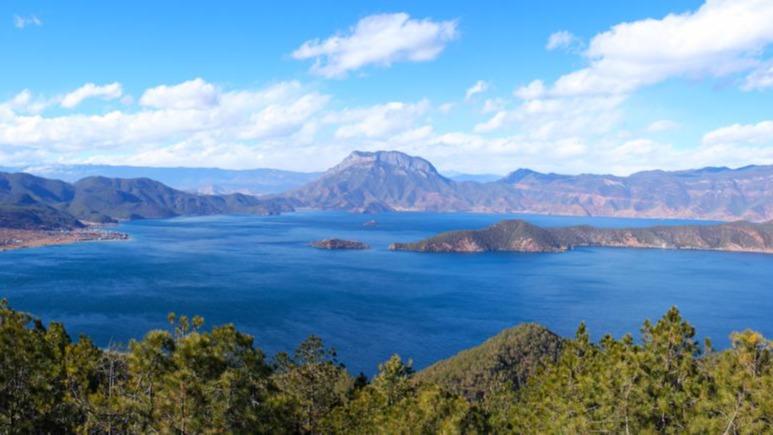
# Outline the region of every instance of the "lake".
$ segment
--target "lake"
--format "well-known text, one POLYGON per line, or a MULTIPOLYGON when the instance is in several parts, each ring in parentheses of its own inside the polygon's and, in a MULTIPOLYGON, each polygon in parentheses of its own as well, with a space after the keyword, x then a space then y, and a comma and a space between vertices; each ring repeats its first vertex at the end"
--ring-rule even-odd
MULTIPOLYGON (((0 253, 0 296, 8 299, 13 308, 64 323, 71 335, 88 334, 101 346, 127 342, 153 328, 165 328, 167 312, 204 316, 208 325, 231 322, 255 337, 256 344, 270 355, 278 351, 288 351, 312 333, 337 349, 340 360, 353 372, 371 373, 394 352, 413 360, 417 369, 479 343, 505 328, 524 322, 538 322, 565 336, 572 336, 579 322, 585 321, 594 337, 638 331, 644 318, 656 319, 674 304, 697 329, 699 340, 709 336, 717 347, 726 347, 730 331, 752 328, 773 337, 773 255, 716 252, 585 248, 558 254, 487 253, 483 254, 429 254, 387 251, 390 242, 417 240, 446 230, 479 228, 502 219, 503 215, 470 214, 392 213, 370 216, 346 213, 309 211, 269 217, 223 216, 127 222, 117 228, 131 235, 131 241, 83 243, 0 253), (366 251, 322 251, 307 246, 312 241, 332 236, 364 241, 374 248, 366 251), (362 225, 372 218, 378 222, 373 226, 362 225)), ((517 216, 543 226, 585 224, 612 227, 678 223, 682 221, 536 216, 517 216)))

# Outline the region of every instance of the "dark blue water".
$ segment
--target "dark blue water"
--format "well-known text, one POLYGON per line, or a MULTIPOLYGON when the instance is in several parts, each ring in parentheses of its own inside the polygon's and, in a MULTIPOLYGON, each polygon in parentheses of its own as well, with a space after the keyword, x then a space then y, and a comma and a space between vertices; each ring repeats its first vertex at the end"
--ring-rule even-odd
MULTIPOLYGON (((64 323, 73 336, 86 332, 99 344, 124 343, 152 328, 166 327, 166 313, 202 314, 210 325, 231 322, 255 336, 256 344, 270 354, 291 349, 309 334, 317 334, 339 351, 339 357, 354 372, 373 373, 377 364, 394 353, 413 358, 418 368, 473 345, 507 327, 526 321, 537 321, 566 336, 573 335, 579 321, 586 321, 594 336, 638 331, 644 318, 656 319, 675 304, 697 328, 700 337, 711 337, 716 345, 726 346, 729 332, 751 327, 773 337, 773 255, 686 251, 608 249, 582 249, 560 254, 422 254, 387 251, 390 242, 416 240, 445 230, 481 227, 502 219, 502 215, 438 214, 416 213, 378 215, 376 227, 362 226, 370 217, 355 214, 310 212, 272 217, 214 217, 132 222, 119 227, 133 236, 129 242, 99 242, 0 253, 0 297, 8 298, 13 307, 64 323), (367 251, 323 251, 310 248, 307 243, 329 236, 363 240, 375 248, 367 251)), ((640 226, 671 221, 527 216, 539 225, 593 224, 603 226, 640 226)))

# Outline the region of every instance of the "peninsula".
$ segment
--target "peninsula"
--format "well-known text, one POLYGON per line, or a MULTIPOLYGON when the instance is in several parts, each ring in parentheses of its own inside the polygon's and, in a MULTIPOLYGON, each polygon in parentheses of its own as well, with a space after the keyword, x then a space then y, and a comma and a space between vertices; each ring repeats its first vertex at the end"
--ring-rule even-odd
POLYGON ((0 252, 14 249, 40 247, 51 245, 59 245, 90 241, 121 240, 126 240, 130 237, 124 233, 106 230, 99 228, 91 228, 72 230, 60 230, 56 231, 46 230, 22 230, 16 229, 0 228, 0 252))
POLYGON ((577 247, 610 247, 709 250, 741 252, 773 253, 773 222, 753 223, 742 221, 718 224, 645 227, 641 228, 601 228, 586 226, 543 228, 522 220, 506 220, 483 229, 446 232, 415 243, 393 243, 389 249, 399 251, 432 252, 480 252, 501 251, 524 252, 562 252, 577 247))

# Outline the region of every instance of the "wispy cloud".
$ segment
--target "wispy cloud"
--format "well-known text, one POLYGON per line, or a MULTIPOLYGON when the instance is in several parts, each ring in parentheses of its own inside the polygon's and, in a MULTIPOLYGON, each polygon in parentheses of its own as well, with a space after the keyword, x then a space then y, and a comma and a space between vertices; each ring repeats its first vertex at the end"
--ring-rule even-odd
POLYGON ((419 62, 433 60, 443 51, 447 43, 458 36, 457 21, 434 21, 430 19, 413 19, 405 13, 371 15, 363 18, 346 33, 333 36, 323 40, 316 39, 305 42, 291 54, 296 60, 314 59, 315 63, 311 69, 312 73, 328 78, 341 78, 354 71, 369 65, 389 66, 397 62, 419 62))
POLYGON ((763 90, 773 88, 773 60, 762 64, 747 76, 741 88, 746 91, 759 90, 763 90))
POLYGON ((97 85, 93 83, 88 83, 69 93, 63 96, 60 105, 65 108, 73 108, 77 106, 86 99, 93 98, 98 98, 104 100, 112 100, 120 98, 123 96, 123 91, 120 83, 114 82, 114 83, 103 85, 97 85))
POLYGON ((18 29, 23 29, 29 26, 41 26, 43 23, 41 19, 35 15, 30 15, 24 16, 18 15, 14 15, 13 20, 14 26, 18 29))
POLYGON ((144 92, 139 101, 141 105, 161 109, 204 109, 215 106, 220 98, 220 94, 216 87, 200 78, 196 78, 176 85, 163 85, 148 89, 144 92))
POLYGON ((545 48, 550 51, 558 49, 564 49, 570 51, 578 51, 582 46, 582 40, 570 32, 565 30, 561 31, 555 32, 549 36, 547 43, 545 48))
POLYGON ((474 96, 478 94, 482 93, 488 90, 490 86, 488 82, 479 79, 476 83, 466 90, 465 97, 466 101, 470 99, 474 96))

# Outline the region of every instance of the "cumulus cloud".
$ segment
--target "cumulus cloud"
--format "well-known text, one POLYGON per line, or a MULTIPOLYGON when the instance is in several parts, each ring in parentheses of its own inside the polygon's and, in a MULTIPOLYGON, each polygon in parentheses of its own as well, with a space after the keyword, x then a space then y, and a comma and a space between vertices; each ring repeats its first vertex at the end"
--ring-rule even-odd
POLYGON ((388 66, 397 62, 419 62, 433 60, 442 52, 447 44, 458 36, 456 21, 434 21, 430 19, 413 19, 406 13, 372 15, 363 18, 346 33, 333 36, 323 40, 316 39, 305 42, 291 54, 293 58, 299 60, 314 59, 314 64, 310 72, 328 78, 343 78, 350 72, 369 65, 388 66))
POLYGON ((773 145, 773 121, 769 120, 753 124, 736 124, 716 129, 705 134, 702 141, 703 145, 717 145, 760 144, 773 145))
POLYGON ((468 100, 474 96, 481 93, 486 92, 490 86, 488 82, 482 80, 478 80, 478 81, 465 91, 465 99, 468 100))
POLYGON ((141 97, 139 101, 141 105, 161 109, 203 109, 217 105, 220 94, 213 84, 205 82, 201 77, 172 86, 163 85, 146 90, 141 97))
POLYGON ((17 29, 23 29, 30 26, 42 26, 43 23, 41 19, 35 15, 22 16, 18 15, 14 15, 13 21, 14 25, 17 29))
MULTIPOLYGON (((670 14, 660 19, 646 19, 618 24, 592 38, 582 55, 588 62, 587 66, 559 77, 554 83, 548 83, 538 79, 516 89, 513 94, 521 101, 513 110, 498 111, 487 120, 476 125, 475 131, 481 133, 518 133, 521 140, 531 143, 551 142, 575 137, 594 144, 608 143, 617 145, 604 148, 613 156, 619 156, 619 163, 607 162, 618 171, 633 167, 634 150, 657 150, 674 158, 683 156, 669 146, 634 138, 622 127, 623 105, 630 95, 641 88, 677 77, 691 78, 718 77, 747 74, 743 89, 764 89, 767 85, 769 66, 760 59, 766 47, 773 42, 773 3, 762 0, 708 0, 696 10, 679 14, 670 14), (629 145, 620 148, 621 140, 629 145)), ((720 157, 733 160, 731 151, 736 145, 721 150, 703 145, 690 156, 696 162, 716 163, 720 157)), ((550 36, 546 49, 564 48, 575 38, 562 31, 550 36)), ((645 131, 652 133, 668 131, 678 127, 673 121, 659 120, 646 127, 645 131)), ((648 163, 662 163, 664 168, 672 167, 676 162, 691 160, 662 160, 654 152, 646 154, 648 163)), ((594 160, 599 164, 604 160, 598 155, 594 160)))
MULTIPOLYGON (((330 106, 331 96, 314 91, 297 82, 284 82, 257 89, 225 89, 200 79, 158 86, 145 90, 140 106, 124 106, 117 110, 94 114, 73 113, 53 116, 27 112, 37 97, 27 89, 0 105, 0 165, 53 163, 103 163, 110 164, 219 166, 229 168, 248 168, 267 166, 304 170, 318 170, 330 165, 353 149, 408 147, 413 143, 428 140, 436 134, 428 118, 433 108, 428 100, 389 103, 338 109, 330 106)), ((61 104, 62 97, 57 97, 56 104, 61 104)))
POLYGON ((561 30, 550 35, 546 44, 545 48, 550 51, 558 49, 564 49, 572 51, 578 49, 581 45, 581 40, 576 36, 570 32, 565 30, 561 30))
POLYGON ((590 65, 561 77, 548 89, 552 96, 572 96, 594 94, 622 94, 675 77, 698 77, 711 76, 718 77, 753 69, 759 62, 759 57, 765 47, 773 42, 773 3, 768 0, 707 0, 700 8, 693 12, 670 14, 661 19, 648 19, 618 24, 592 38, 584 54, 590 65))
POLYGON ((527 85, 519 88, 514 91, 514 95, 520 98, 525 100, 529 100, 539 98, 545 94, 545 88, 544 83, 540 80, 534 80, 527 85))
POLYGON ((91 98, 99 98, 103 100, 112 100, 120 98, 123 96, 123 91, 120 83, 114 82, 114 83, 103 85, 96 85, 93 83, 87 83, 75 90, 65 95, 62 99, 60 105, 65 108, 71 108, 75 107, 85 100, 91 98))
POLYGON ((333 123, 341 125, 336 129, 334 136, 339 139, 365 138, 372 139, 385 138, 406 132, 414 128, 430 108, 429 100, 422 100, 416 103, 392 102, 363 108, 347 109, 328 115, 325 120, 328 123, 333 123))
MULTIPOLYGON (((176 85, 162 86, 147 90, 143 96, 145 109, 132 112, 115 110, 107 113, 94 115, 75 114, 49 117, 36 114, 21 114, 12 109, 0 121, 0 143, 13 147, 40 149, 50 153, 84 153, 93 154, 101 150, 114 156, 127 152, 136 153, 145 148, 159 148, 178 141, 192 140, 203 133, 223 141, 261 140, 277 136, 290 136, 303 130, 310 118, 327 104, 329 97, 312 91, 305 91, 298 82, 286 82, 258 90, 221 91, 200 79, 176 85), (180 101, 173 100, 176 95, 180 101)), ((23 93, 1 106, 12 108, 28 103, 31 98, 28 93, 23 93)), ((188 156, 180 155, 183 160, 188 156)))

